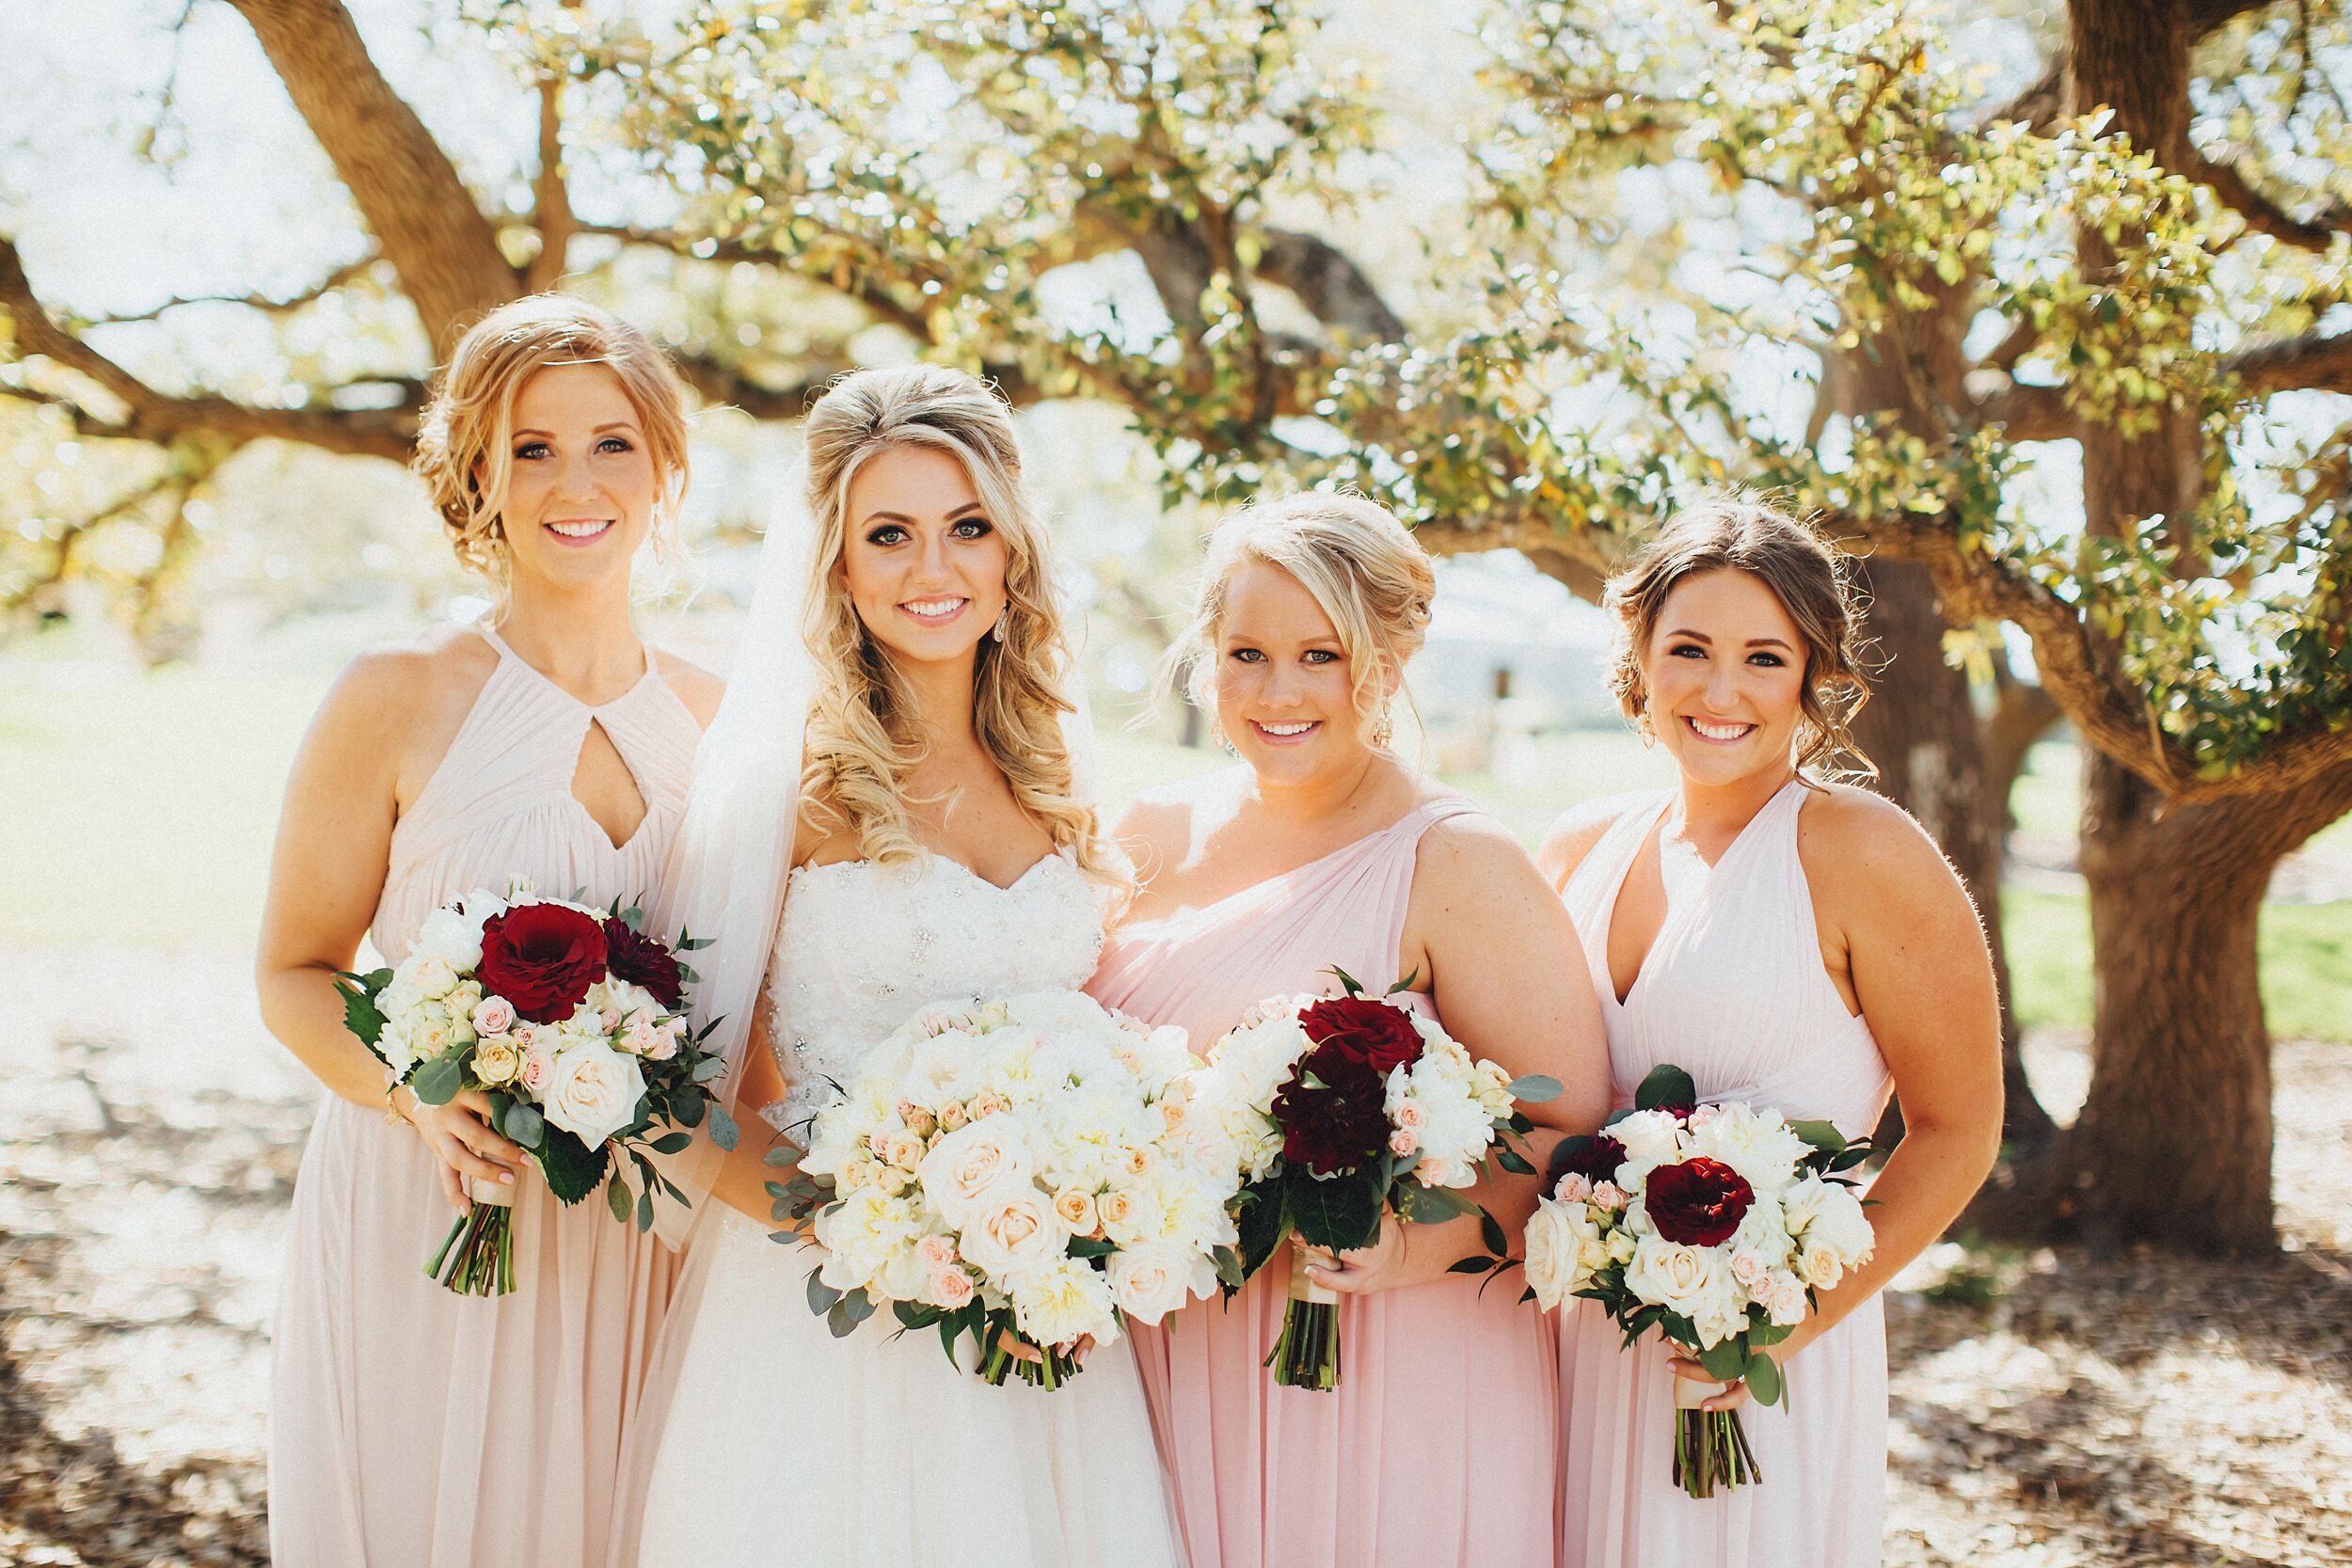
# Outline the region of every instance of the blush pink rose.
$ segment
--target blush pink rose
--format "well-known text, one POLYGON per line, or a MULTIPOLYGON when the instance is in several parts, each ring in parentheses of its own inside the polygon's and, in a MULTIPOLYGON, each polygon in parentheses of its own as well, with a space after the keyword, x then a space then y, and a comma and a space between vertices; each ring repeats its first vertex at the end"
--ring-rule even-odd
POLYGON ((975 1293, 975 1288, 969 1276, 961 1269, 947 1269, 935 1274, 930 1281, 929 1293, 933 1304, 951 1311, 959 1309, 970 1303, 975 1293))
POLYGON ((1418 1151, 1420 1145, 1418 1135, 1410 1127, 1398 1127, 1391 1134, 1389 1140, 1389 1148, 1391 1153, 1400 1157, 1410 1157, 1418 1151))
POLYGON ((486 1037, 504 1034, 514 1028, 516 1016, 514 1006, 503 997, 491 995, 484 998, 474 1008, 471 1017, 473 1026, 479 1036, 486 1037))

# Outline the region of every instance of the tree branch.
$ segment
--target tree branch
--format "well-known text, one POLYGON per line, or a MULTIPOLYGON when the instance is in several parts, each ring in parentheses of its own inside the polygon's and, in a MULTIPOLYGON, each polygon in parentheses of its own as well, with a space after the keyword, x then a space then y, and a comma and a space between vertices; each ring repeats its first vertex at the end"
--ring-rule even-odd
POLYGON ((2258 345, 2225 356, 2220 368, 2241 379, 2249 390, 2259 394, 2296 389, 2352 393, 2352 332, 2333 334, 2307 334, 2258 345))
POLYGON ((2213 159, 2197 153, 2179 173, 2206 184, 2222 203, 2239 214, 2249 229, 2308 250, 2327 251, 2338 233, 2352 232, 2352 210, 2334 198, 2307 219, 2296 217, 2273 198, 2253 188, 2236 160, 2213 159))
POLYGON ((1321 237, 1289 230, 1268 229, 1263 232, 1263 248, 1255 272, 1259 277, 1289 290, 1321 323, 1365 340, 1384 342, 1404 341, 1407 329, 1354 260, 1321 237))
POLYGON ((2068 113, 2070 98, 2069 87, 2070 54, 2063 45, 2054 52, 2042 75, 2005 104, 1990 111, 1983 117, 1986 124, 2021 122, 2036 132, 2046 131, 2068 113))
POLYGON ((176 396, 157 391, 57 324, 33 292, 13 242, 0 237, 0 311, 7 312, 20 354, 44 357, 95 384, 124 409, 118 419, 95 413, 78 400, 28 388, 0 388, 0 395, 64 408, 78 433, 104 438, 164 441, 190 434, 208 434, 237 441, 272 438, 301 442, 331 451, 406 461, 412 446, 416 411, 413 403, 392 409, 337 410, 331 407, 260 408, 215 396, 176 396))
MULTIPOLYGON (((576 231, 620 239, 624 243, 665 250, 687 260, 749 263, 772 266, 793 272, 791 255, 739 238, 728 238, 627 225, 578 223, 576 231)), ((830 275, 816 277, 793 273, 840 292, 865 307, 879 319, 898 326, 923 341, 930 341, 929 322, 923 312, 901 304, 881 283, 854 278, 847 288, 839 287, 830 275)))
POLYGON ((175 296, 148 310, 119 316, 68 318, 70 327, 77 331, 95 326, 127 325, 156 321, 169 310, 199 304, 230 304, 275 315, 288 314, 314 302, 363 274, 380 259, 380 252, 373 251, 337 268, 315 284, 291 296, 278 297, 256 293, 230 295, 175 296))
POLYGON ((2067 439, 2078 434, 2079 419, 2066 406, 2060 388, 2010 381, 2005 388, 1974 402, 1974 413, 1979 424, 2001 424, 2010 441, 2038 441, 2067 439))
POLYGON ((333 164, 420 315, 438 355, 447 353, 465 325, 516 293, 520 282, 499 250, 494 230, 434 136, 378 71, 342 0, 229 0, 247 21, 294 103, 333 164))
POLYGON ((2201 38, 2221 28, 2241 15, 2268 8, 2272 0, 2188 0, 2188 21, 2194 35, 2201 38))
POLYGON ((2030 637, 2042 687, 2090 746, 2158 788, 2175 804, 2296 790, 2352 765, 2352 726, 2316 718, 2273 735, 2258 758, 2223 776, 2199 777, 2166 739, 2144 698, 2112 674, 2111 657, 2077 609, 1989 553, 1963 548, 1940 518, 1894 512, 1864 521, 1841 516, 1839 531, 1860 536, 1892 555, 1927 565, 1954 625, 1979 620, 2013 622, 2030 637))
POLYGON ((535 293, 554 288, 564 274, 569 242, 578 228, 569 199, 561 134, 560 103, 564 83, 561 77, 548 73, 537 84, 540 105, 538 139, 539 166, 534 182, 533 219, 541 247, 525 271, 525 285, 535 293))

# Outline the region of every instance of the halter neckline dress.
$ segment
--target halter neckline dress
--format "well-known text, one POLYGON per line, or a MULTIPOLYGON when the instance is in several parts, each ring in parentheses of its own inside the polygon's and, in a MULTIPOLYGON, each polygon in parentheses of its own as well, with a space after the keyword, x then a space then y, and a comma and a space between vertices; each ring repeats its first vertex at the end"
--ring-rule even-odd
MULTIPOLYGON (((1625 1351, 1619 1331, 1589 1302, 1560 1313, 1560 1392, 1565 1421, 1560 1520, 1563 1568, 1856 1568, 1880 1562, 1886 1471, 1886 1366, 1883 1302, 1874 1296, 1803 1351, 1788 1369, 1790 1401, 1740 1411, 1764 1479, 1704 1500, 1691 1498, 1671 1481, 1675 1399, 1663 1344, 1653 1336, 1625 1351)), ((1887 1101, 1892 1079, 1866 1020, 1850 1013, 1822 965, 1810 886, 1798 852, 1797 830, 1808 786, 1793 779, 1755 815, 1710 869, 1673 903, 1624 1001, 1617 1001, 1608 958, 1609 933, 1621 888, 1675 795, 1632 801, 1579 864, 1563 892, 1601 1004, 1616 1103, 1627 1106, 1650 1069, 1670 1061, 1692 1073, 1701 1101, 1740 1101, 1795 1118, 1829 1119, 1850 1137, 1869 1133, 1887 1101)))
MULTIPOLYGON (((500 1298, 459 1297, 426 1275, 422 1264, 453 1218, 423 1140, 373 1110, 327 1095, 312 1128, 294 1189, 287 1269, 274 1331, 270 1495, 271 1554, 280 1568, 570 1568, 604 1558, 624 1418, 635 1400, 673 1274, 672 1254, 593 1201, 564 1210, 530 1165, 518 1172, 514 1234, 515 1292, 500 1298)), ((453 897, 523 875, 539 892, 597 903, 652 895, 683 811, 700 725, 648 656, 646 673, 620 698, 592 706, 566 693, 484 627, 498 661, 433 775, 396 825, 370 941, 387 964, 401 960, 427 913, 453 897), (571 790, 590 725, 600 726, 634 777, 646 814, 626 843, 616 846, 571 790)))

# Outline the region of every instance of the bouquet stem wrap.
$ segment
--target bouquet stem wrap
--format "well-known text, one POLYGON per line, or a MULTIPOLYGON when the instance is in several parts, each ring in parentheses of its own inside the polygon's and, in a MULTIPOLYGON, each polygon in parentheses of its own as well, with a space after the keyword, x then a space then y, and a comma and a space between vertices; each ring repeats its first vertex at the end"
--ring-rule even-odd
POLYGON ((1725 1386, 1676 1377, 1677 1412, 1673 1481, 1696 1499, 1711 1497, 1717 1484, 1732 1488, 1763 1479, 1736 1411, 1708 1412, 1699 1407, 1708 1400, 1723 1392, 1725 1386))
POLYGON ((1277 1385, 1330 1392, 1339 1381, 1342 1356, 1338 1315, 1338 1293, 1315 1281, 1308 1273, 1308 1261, 1304 1247, 1292 1245, 1288 1298, 1282 1332, 1263 1364, 1274 1368, 1277 1385))
POLYGON ((514 1289, 512 1227, 515 1195, 512 1185, 467 1178, 465 1184, 470 1202, 468 1212, 455 1221, 441 1244, 429 1260, 424 1271, 454 1292, 485 1296, 504 1295, 514 1289))

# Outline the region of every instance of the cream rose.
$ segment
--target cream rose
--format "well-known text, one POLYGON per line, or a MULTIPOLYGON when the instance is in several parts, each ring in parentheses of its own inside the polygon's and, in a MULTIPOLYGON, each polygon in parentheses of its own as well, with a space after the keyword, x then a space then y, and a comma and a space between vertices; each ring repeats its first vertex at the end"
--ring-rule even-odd
POLYGON ((974 1206, 971 1218, 962 1227, 960 1249, 964 1259, 994 1281, 1005 1282, 1051 1264, 1063 1249, 1064 1235, 1033 1191, 984 1198, 974 1206))
POLYGON ((1030 1182, 1030 1161, 1012 1128, 972 1124, 959 1128, 940 1139, 920 1161, 917 1171, 931 1204, 951 1224, 961 1228, 968 1227, 982 1203, 998 1196, 1026 1190, 1030 1182))
POLYGON ((1215 1273, 1202 1258, 1148 1248, 1117 1252, 1105 1259, 1104 1273, 1114 1303, 1132 1319, 1146 1323, 1158 1323, 1168 1312, 1180 1308, 1194 1293, 1206 1293, 1198 1277, 1205 1268, 1213 1284, 1215 1273))
POLYGON ((496 1087, 513 1081, 521 1069, 522 1053, 511 1037, 502 1034, 492 1034, 481 1039, 476 1046, 472 1062, 474 1075, 485 1086, 496 1087))
POLYGON ((1069 1233, 1074 1236, 1089 1235, 1097 1227, 1096 1207, 1093 1196, 1074 1188, 1065 1188, 1054 1196, 1053 1210, 1056 1217, 1069 1233))
POLYGON ((593 1149, 630 1124, 636 1118, 637 1105, 646 1087, 636 1061, 598 1041, 571 1046, 554 1059, 542 1098, 547 1119, 593 1149))

